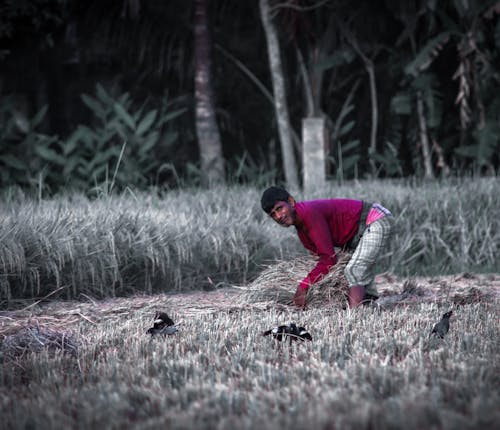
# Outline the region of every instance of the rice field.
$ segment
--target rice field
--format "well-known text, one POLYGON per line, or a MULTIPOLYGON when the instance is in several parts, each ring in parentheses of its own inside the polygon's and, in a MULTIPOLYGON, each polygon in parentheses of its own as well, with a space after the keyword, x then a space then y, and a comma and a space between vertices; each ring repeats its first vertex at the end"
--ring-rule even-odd
POLYGON ((0 429, 145 429, 163 427, 174 429, 495 429, 500 427, 500 374, 498 245, 500 241, 500 203, 497 178, 451 180, 441 183, 381 182, 334 185, 307 197, 295 192, 296 198, 347 197, 378 200, 395 213, 397 233, 381 261, 378 285, 386 305, 343 310, 345 284, 324 279, 331 288, 312 291, 306 312, 292 308, 287 298, 311 261, 290 229, 281 229, 264 215, 259 206, 260 190, 236 187, 211 190, 189 190, 104 196, 93 201, 82 195, 64 195, 49 199, 36 199, 17 190, 4 191, 0 205, 0 429), (314 340, 286 345, 260 335, 263 331, 292 321, 307 328, 314 340), (146 334, 157 310, 168 311, 180 329, 174 336, 153 338, 146 334), (428 336, 433 326, 447 310, 453 310, 450 331, 443 340, 428 336))
POLYGON ((171 308, 168 294, 154 307, 169 311, 180 330, 174 336, 151 338, 145 332, 154 319, 152 309, 134 308, 131 298, 128 312, 110 313, 97 323, 80 318, 78 323, 58 327, 79 350, 50 348, 9 359, 4 357, 0 373, 0 412, 4 429, 46 428, 57 429, 141 429, 162 427, 176 429, 278 429, 332 428, 347 429, 494 429, 500 424, 500 380, 498 303, 479 302, 457 307, 445 304, 426 303, 383 310, 365 308, 348 311, 333 307, 316 307, 303 312, 287 307, 224 309, 193 314, 171 308), (295 343, 291 347, 261 336, 261 332, 276 325, 294 321, 306 327, 313 337, 312 342, 295 343), (452 306, 454 310, 450 331, 444 340, 428 338, 432 325, 452 306))
MULTIPOLYGON (((280 228, 265 215, 260 207, 261 190, 250 187, 229 187, 210 190, 184 190, 144 193, 126 192, 120 195, 106 195, 93 201, 80 194, 61 195, 50 199, 38 199, 15 189, 4 191, 0 203, 0 308, 16 306, 19 300, 44 297, 72 299, 88 295, 95 298, 116 297, 138 293, 157 293, 195 290, 247 283, 255 279, 266 264, 306 254, 292 230, 280 228)), ((447 274, 468 271, 497 272, 499 267, 500 219, 499 178, 467 178, 429 183, 405 181, 364 181, 337 186, 333 183, 311 196, 294 193, 297 199, 328 197, 358 198, 381 202, 393 212, 396 220, 396 233, 390 247, 380 260, 380 270, 407 276, 423 274, 447 274)))

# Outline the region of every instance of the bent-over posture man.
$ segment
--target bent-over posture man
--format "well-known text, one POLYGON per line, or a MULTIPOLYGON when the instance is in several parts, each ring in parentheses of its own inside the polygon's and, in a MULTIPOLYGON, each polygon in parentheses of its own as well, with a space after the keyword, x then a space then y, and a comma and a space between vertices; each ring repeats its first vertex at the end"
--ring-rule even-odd
POLYGON ((361 200, 347 199, 323 199, 298 202, 283 188, 274 186, 265 190, 261 199, 261 206, 277 223, 284 227, 294 226, 302 245, 319 258, 317 264, 300 283, 294 296, 294 304, 301 308, 305 307, 307 289, 324 276, 337 261, 334 247, 355 250, 345 269, 345 274, 349 287, 349 307, 353 308, 365 301, 377 300, 378 296, 374 282, 374 273, 373 268, 381 251, 386 245, 390 236, 394 221, 390 211, 377 203, 369 203, 361 200))

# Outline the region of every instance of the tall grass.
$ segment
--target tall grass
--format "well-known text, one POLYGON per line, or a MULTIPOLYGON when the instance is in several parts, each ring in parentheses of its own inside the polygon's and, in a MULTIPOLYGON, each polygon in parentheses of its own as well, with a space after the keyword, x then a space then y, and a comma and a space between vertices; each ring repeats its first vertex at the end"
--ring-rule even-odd
POLYGON ((39 296, 62 287, 67 295, 75 297, 82 293, 98 296, 105 296, 136 292, 166 291, 199 288, 222 281, 242 281, 262 258, 271 258, 280 247, 284 255, 287 244, 267 246, 267 235, 271 234, 272 227, 256 209, 257 190, 230 190, 211 191, 190 191, 169 193, 163 198, 150 194, 112 196, 90 201, 81 195, 72 195, 44 201, 15 198, 2 206, 0 234, 0 277, 2 298, 39 296))
POLYGON ((384 312, 363 308, 350 312, 322 309, 300 313, 296 311, 223 312, 186 318, 179 311, 174 317, 182 322, 180 333, 172 337, 151 339, 144 333, 152 318, 139 310, 122 320, 114 319, 96 326, 84 322, 74 330, 83 342, 77 357, 66 355, 32 354, 17 362, 5 362, 0 369, 0 412, 3 429, 39 428, 64 429, 118 428, 227 429, 325 428, 354 429, 493 429, 499 426, 500 378, 497 305, 478 303, 457 308, 446 340, 431 345, 428 336, 433 323, 439 319, 443 311, 434 304, 426 304, 384 312), (295 345, 292 349, 260 336, 260 332, 277 324, 292 321, 302 324, 312 333, 313 342, 295 345))
POLYGON ((304 198, 319 198, 326 195, 341 196, 378 201, 391 210, 396 218, 396 230, 389 250, 381 264, 391 271, 404 275, 424 274, 445 274, 468 270, 476 271, 498 271, 499 263, 496 257, 500 242, 500 219, 495 215, 500 209, 500 199, 498 195, 500 180, 496 177, 489 178, 457 178, 444 181, 429 182, 416 180, 364 182, 356 182, 320 191, 304 198))
MULTIPOLYGON (((119 195, 109 195, 93 200, 79 194, 64 195, 45 200, 30 197, 12 190, 4 192, 0 209, 0 299, 5 305, 18 298, 39 297, 56 292, 67 297, 78 297, 82 294, 100 297, 146 292, 198 289, 226 283, 244 283, 256 276, 264 263, 305 253, 293 231, 280 228, 260 210, 260 197, 262 190, 249 187, 230 187, 210 190, 185 190, 160 193, 134 193, 129 191, 119 195)), ((498 177, 426 183, 376 181, 351 183, 339 187, 331 185, 308 196, 296 192, 296 198, 350 197, 379 201, 391 210, 396 218, 396 233, 390 247, 381 259, 380 269, 404 275, 453 272, 467 270, 498 271, 497 251, 500 240, 500 206, 498 177)))

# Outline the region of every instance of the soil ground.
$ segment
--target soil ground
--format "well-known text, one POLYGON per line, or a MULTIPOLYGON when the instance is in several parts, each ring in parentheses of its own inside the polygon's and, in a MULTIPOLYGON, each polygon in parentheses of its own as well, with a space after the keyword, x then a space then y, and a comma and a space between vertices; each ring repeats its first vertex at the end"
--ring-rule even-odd
MULTIPOLYGON (((171 294, 143 295, 124 298, 97 300, 83 295, 80 301, 45 300, 33 301, 18 309, 0 311, 0 343, 7 336, 15 333, 26 326, 39 325, 49 328, 72 328, 84 321, 96 325, 102 322, 115 319, 128 318, 133 314, 139 314, 152 320, 157 310, 166 310, 181 320, 186 317, 207 313, 261 310, 285 306, 280 304, 270 302, 246 303, 243 297, 242 290, 237 288, 222 288, 212 291, 199 291, 171 294)), ((400 278, 387 273, 376 276, 376 283, 380 296, 378 303, 382 308, 404 305, 408 306, 428 302, 432 302, 455 306, 478 302, 497 303, 500 298, 500 274, 480 274, 462 273, 457 275, 447 276, 400 278)))

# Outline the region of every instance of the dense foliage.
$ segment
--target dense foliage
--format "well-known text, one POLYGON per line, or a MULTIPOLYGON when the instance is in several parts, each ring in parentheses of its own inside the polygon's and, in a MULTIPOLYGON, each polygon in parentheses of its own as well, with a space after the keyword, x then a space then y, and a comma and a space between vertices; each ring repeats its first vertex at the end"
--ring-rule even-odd
MULTIPOLYGON (((198 184, 200 175, 194 116, 193 1, 177 2, 128 0, 87 1, 5 0, 0 8, 0 185, 36 186, 52 192, 68 186, 87 191, 96 185, 111 187, 198 184)), ((329 140, 328 174, 342 178, 464 174, 464 169, 493 174, 498 168, 500 103, 497 96, 500 83, 500 5, 497 1, 425 0, 414 1, 350 2, 343 0, 314 1, 296 0, 286 3, 270 1, 273 20, 279 33, 289 111, 299 161, 301 120, 310 115, 325 117, 329 140)), ((214 0, 209 2, 209 25, 212 36, 212 76, 218 122, 229 179, 240 182, 283 178, 267 57, 263 53, 267 50, 259 15, 258 2, 233 2, 214 0)))

